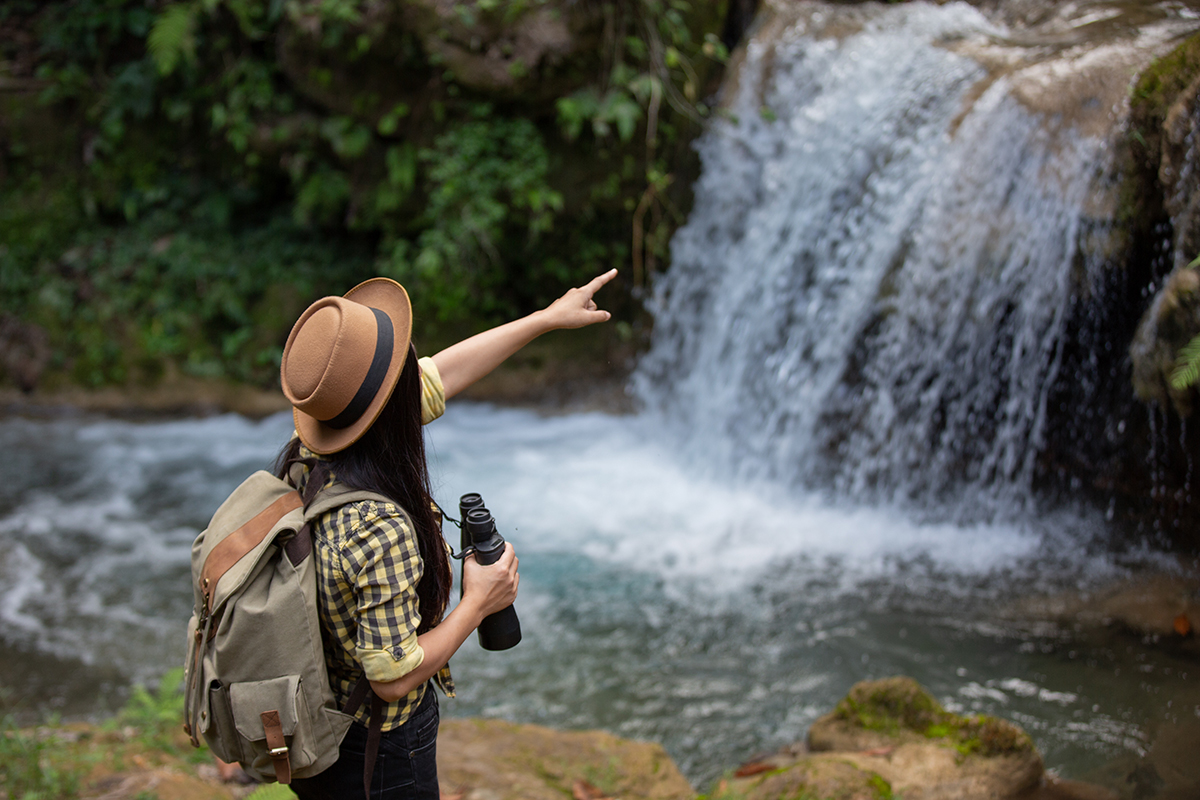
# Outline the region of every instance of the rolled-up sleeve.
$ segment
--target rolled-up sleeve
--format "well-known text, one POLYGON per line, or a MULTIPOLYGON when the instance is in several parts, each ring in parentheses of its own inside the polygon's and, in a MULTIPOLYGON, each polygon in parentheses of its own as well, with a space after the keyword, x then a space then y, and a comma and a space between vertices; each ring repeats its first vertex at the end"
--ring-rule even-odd
POLYGON ((396 680, 417 668, 425 658, 415 633, 421 621, 416 587, 421 577, 423 566, 414 532, 404 516, 391 504, 367 502, 355 504, 361 515, 360 524, 354 525, 342 548, 343 565, 347 578, 355 586, 356 608, 355 656, 370 680, 384 682, 396 680))
POLYGON ((441 416, 445 409, 445 393, 440 373, 433 359, 429 357, 419 358, 418 364, 421 368, 421 413, 422 424, 428 424, 441 416))

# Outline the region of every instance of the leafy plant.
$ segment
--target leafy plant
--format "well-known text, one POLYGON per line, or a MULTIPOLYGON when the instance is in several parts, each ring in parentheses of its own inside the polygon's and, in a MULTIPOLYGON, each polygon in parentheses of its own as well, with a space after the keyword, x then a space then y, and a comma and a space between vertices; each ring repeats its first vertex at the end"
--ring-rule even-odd
POLYGON ((161 75, 170 75, 181 61, 190 62, 195 59, 196 41, 195 29, 197 8, 193 3, 169 4, 153 22, 147 40, 147 47, 161 75))
MULTIPOLYGON (((563 196, 548 184, 550 157, 540 134, 530 120, 495 118, 489 105, 476 105, 472 118, 442 133, 431 146, 417 151, 417 163, 425 169, 427 196, 422 220, 427 225, 413 246, 398 241, 384 267, 397 279, 413 281, 429 299, 425 306, 442 320, 453 318, 462 308, 480 307, 493 313, 512 314, 492 276, 503 275, 504 253, 531 246, 553 228, 555 217, 563 208, 563 196)), ((389 173, 392 185, 400 188, 409 181, 413 164, 402 150, 389 152, 389 173)))
POLYGON ((78 794, 79 776, 74 770, 54 764, 49 757, 58 744, 53 734, 44 735, 19 729, 11 716, 6 714, 0 717, 0 795, 13 800, 35 800, 39 798, 73 798, 78 794))
MULTIPOLYGON (((728 56, 715 33, 724 5, 681 0, 598 0, 597 18, 605 18, 602 48, 576 65, 556 67, 550 102, 508 95, 486 102, 458 82, 387 4, 346 0, 71 0, 50 4, 13 0, 0 14, 30 50, 11 56, 41 88, 39 98, 6 97, 0 218, 0 312, 44 331, 52 343, 45 375, 87 385, 146 380, 177 372, 267 383, 295 305, 381 272, 411 283, 422 320, 477 326, 529 310, 601 270, 633 261, 635 284, 645 283, 667 256, 668 237, 682 218, 672 199, 688 181, 678 179, 679 164, 693 158, 686 142, 705 115, 711 68, 728 56)), ((483 31, 514 24, 547 0, 478 0, 460 5, 483 31)), ((512 58, 513 73, 540 81, 543 69, 512 58)))
MULTIPOLYGON (((1179 390, 1185 389, 1197 383, 1200 378, 1200 333, 1189 341, 1179 352, 1176 357, 1176 363, 1169 378, 1172 388, 1179 390)), ((1187 265, 1187 269, 1194 269, 1200 266, 1200 255, 1187 265)))
POLYGON ((1185 389, 1197 383, 1200 378, 1200 335, 1197 335, 1178 352, 1176 364, 1170 376, 1170 382, 1172 387, 1178 390, 1185 389))
POLYGON ((184 717, 184 697, 182 691, 184 671, 181 667, 165 672, 153 693, 140 683, 134 686, 129 700, 115 718, 117 724, 136 728, 141 740, 146 746, 175 753, 174 735, 179 728, 184 717))

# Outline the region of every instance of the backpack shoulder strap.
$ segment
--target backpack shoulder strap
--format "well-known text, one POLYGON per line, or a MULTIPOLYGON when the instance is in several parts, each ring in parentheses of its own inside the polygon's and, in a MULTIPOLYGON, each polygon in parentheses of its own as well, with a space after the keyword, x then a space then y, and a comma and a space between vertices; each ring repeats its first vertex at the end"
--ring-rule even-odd
POLYGON ((322 515, 348 504, 368 500, 390 503, 397 506, 408 521, 407 512, 391 499, 379 494, 363 490, 352 490, 340 484, 336 484, 328 489, 322 489, 304 512, 304 526, 284 544, 285 551, 292 564, 296 565, 310 554, 312 549, 311 524, 322 515))
POLYGON ((206 532, 217 534, 211 546, 203 556, 200 573, 197 577, 198 587, 205 600, 206 610, 211 610, 210 601, 219 580, 241 559, 260 545, 288 514, 300 508, 303 504, 299 494, 267 472, 258 472, 246 480, 218 511, 206 532), (230 531, 221 527, 231 519, 237 521, 244 520, 230 531))
POLYGON ((387 503, 394 505, 407 517, 407 512, 394 500, 383 495, 365 490, 352 489, 336 482, 330 489, 323 489, 305 511, 304 516, 306 521, 311 522, 323 514, 347 504, 369 500, 387 503))

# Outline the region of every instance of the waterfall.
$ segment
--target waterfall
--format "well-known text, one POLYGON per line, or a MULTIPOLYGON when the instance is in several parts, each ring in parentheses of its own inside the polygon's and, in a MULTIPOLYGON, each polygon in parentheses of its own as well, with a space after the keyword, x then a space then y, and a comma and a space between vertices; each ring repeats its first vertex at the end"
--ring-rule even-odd
POLYGON ((693 213, 672 241, 672 268, 655 286, 653 343, 635 374, 635 390, 647 407, 664 415, 692 457, 747 477, 825 488, 841 497, 954 509, 957 516, 1002 515, 1026 505, 1049 418, 1048 397, 1060 376, 1067 310, 1097 262, 1096 180, 1107 159, 1104 135, 1027 102, 1028 84, 1067 62, 1048 62, 1043 41, 1037 76, 995 66, 1029 58, 1030 49, 968 5, 842 6, 803 4, 787 22, 769 21, 749 44, 722 113, 698 143, 702 166, 693 213))

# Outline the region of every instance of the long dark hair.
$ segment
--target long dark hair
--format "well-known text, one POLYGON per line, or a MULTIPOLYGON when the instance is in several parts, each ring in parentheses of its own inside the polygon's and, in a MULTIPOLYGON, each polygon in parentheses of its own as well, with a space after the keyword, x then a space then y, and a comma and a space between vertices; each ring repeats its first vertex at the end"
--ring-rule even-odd
POLYGON ((344 450, 316 459, 303 459, 300 454, 300 441, 295 437, 277 458, 275 474, 284 478, 293 464, 304 463, 311 469, 303 494, 305 505, 311 503, 332 470, 340 482, 353 489, 371 491, 392 499, 406 511, 414 527, 423 566, 422 576, 417 585, 418 607, 421 618, 417 633, 424 633, 440 621, 449 600, 452 572, 433 507, 421 417, 421 396, 420 373, 415 349, 410 346, 409 354, 390 398, 377 419, 361 438, 344 450))

